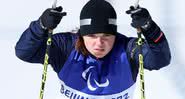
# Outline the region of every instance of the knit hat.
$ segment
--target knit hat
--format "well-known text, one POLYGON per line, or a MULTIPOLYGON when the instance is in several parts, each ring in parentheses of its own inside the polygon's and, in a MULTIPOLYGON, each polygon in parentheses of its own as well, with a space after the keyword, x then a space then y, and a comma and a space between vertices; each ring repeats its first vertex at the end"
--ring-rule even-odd
POLYGON ((104 0, 90 0, 82 9, 80 15, 80 35, 82 36, 90 34, 101 33, 111 34, 115 35, 117 32, 117 27, 116 20, 117 16, 115 11, 112 5, 106 1, 104 0))

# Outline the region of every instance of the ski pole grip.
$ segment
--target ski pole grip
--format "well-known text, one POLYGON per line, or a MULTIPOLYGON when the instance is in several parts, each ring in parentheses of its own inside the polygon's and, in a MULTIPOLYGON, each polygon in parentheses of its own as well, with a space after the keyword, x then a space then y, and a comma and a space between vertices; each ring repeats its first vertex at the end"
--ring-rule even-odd
POLYGON ((56 8, 57 4, 57 0, 55 0, 53 3, 52 8, 56 8))
POLYGON ((139 5, 139 1, 141 0, 135 0, 134 8, 136 9, 139 5))

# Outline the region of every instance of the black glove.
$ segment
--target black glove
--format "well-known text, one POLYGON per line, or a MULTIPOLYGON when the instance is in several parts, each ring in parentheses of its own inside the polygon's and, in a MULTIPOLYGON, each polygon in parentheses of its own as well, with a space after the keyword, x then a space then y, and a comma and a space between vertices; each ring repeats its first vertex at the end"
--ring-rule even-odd
POLYGON ((147 9, 139 7, 139 6, 136 8, 135 9, 132 5, 129 10, 126 11, 127 14, 131 14, 132 21, 131 26, 135 28, 141 28, 143 30, 147 30, 151 27, 152 19, 147 9))
POLYGON ((132 20, 131 26, 133 26, 135 28, 139 28, 141 29, 143 34, 147 40, 148 43, 158 43, 164 40, 165 39, 165 35, 164 37, 163 33, 156 23, 153 21, 147 9, 139 7, 136 8, 136 9, 132 6, 129 8, 131 9, 126 11, 127 14, 131 14, 132 20))
POLYGON ((62 17, 66 15, 66 12, 62 12, 63 9, 60 5, 59 7, 53 8, 49 8, 44 11, 40 18, 40 24, 43 29, 53 29, 57 27, 57 26, 60 22, 62 18, 62 17))

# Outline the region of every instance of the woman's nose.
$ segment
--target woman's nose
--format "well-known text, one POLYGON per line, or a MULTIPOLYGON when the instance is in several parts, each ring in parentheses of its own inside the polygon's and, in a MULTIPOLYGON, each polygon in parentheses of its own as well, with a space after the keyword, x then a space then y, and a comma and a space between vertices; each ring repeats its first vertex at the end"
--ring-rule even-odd
POLYGON ((98 37, 96 41, 96 42, 98 45, 102 45, 103 43, 103 39, 100 37, 98 37))

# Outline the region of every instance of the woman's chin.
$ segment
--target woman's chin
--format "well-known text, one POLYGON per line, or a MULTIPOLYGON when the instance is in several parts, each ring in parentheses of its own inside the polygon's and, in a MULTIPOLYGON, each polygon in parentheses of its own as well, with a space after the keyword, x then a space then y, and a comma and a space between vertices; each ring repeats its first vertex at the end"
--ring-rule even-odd
POLYGON ((97 58, 102 58, 106 55, 101 53, 102 54, 99 53, 97 53, 93 55, 97 58))

